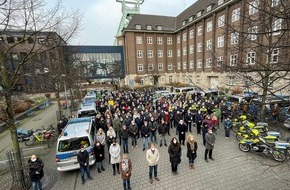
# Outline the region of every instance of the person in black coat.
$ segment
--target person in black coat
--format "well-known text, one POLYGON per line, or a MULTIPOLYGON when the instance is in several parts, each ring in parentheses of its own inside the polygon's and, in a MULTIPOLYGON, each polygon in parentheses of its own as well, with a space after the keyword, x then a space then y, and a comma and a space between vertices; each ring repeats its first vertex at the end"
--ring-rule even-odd
POLYGON ((170 160, 172 172, 175 175, 177 175, 178 163, 179 165, 181 161, 181 157, 182 151, 181 153, 181 148, 180 144, 179 144, 177 139, 174 137, 173 137, 169 146, 168 151, 170 158, 170 160))
POLYGON ((161 121, 161 123, 158 128, 158 132, 160 136, 160 148, 162 145, 162 141, 164 141, 166 147, 167 147, 166 138, 165 138, 167 131, 168 133, 169 128, 168 124, 164 121, 164 118, 162 118, 161 121))
POLYGON ((191 135, 188 135, 186 142, 187 140, 187 156, 189 160, 189 169, 195 169, 194 164, 194 160, 196 159, 197 155, 197 148, 198 148, 196 140, 194 136, 195 135, 189 134, 191 135))
POLYGON ((149 141, 150 135, 150 127, 147 120, 144 120, 144 123, 141 129, 141 135, 143 139, 143 150, 144 152, 146 148, 148 148, 149 141))
POLYGON ((105 171, 105 169, 104 169, 102 161, 105 159, 104 150, 104 146, 100 143, 101 142, 97 140, 94 147, 94 151, 96 162, 96 166, 99 173, 101 173, 101 171, 105 171))
POLYGON ((32 155, 30 159, 28 160, 29 170, 29 175, 32 183, 33 189, 42 189, 42 182, 41 180, 44 175, 43 169, 44 165, 41 159, 37 158, 36 155, 32 155))
POLYGON ((197 134, 201 134, 201 127, 203 120, 203 114, 202 116, 201 111, 197 111, 199 112, 196 114, 196 122, 197 130, 197 134))
POLYGON ((183 120, 180 120, 180 121, 177 126, 177 128, 179 135, 179 143, 183 145, 185 145, 184 142, 185 142, 185 138, 187 130, 187 127, 183 120))
POLYGON ((85 182, 84 176, 84 172, 88 173, 87 174, 87 177, 90 179, 92 179, 90 175, 89 164, 89 153, 84 149, 83 145, 81 145, 80 150, 78 153, 77 158, 77 160, 80 166, 80 170, 81 174, 82 184, 86 183, 85 182))

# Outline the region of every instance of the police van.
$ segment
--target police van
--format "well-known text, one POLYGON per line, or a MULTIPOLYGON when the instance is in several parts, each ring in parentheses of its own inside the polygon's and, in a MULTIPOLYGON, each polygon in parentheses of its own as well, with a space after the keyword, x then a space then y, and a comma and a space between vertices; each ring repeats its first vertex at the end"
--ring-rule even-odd
POLYGON ((77 112, 77 118, 90 117, 95 117, 97 115, 97 111, 96 104, 93 102, 89 103, 83 103, 80 108, 77 112))
POLYGON ((77 160, 77 155, 80 150, 81 145, 88 151, 89 155, 89 165, 95 164, 94 148, 95 132, 96 132, 95 127, 91 118, 77 118, 75 119, 69 120, 67 125, 59 137, 57 142, 56 153, 56 163, 58 171, 68 171, 72 170, 79 169, 79 164, 77 160))

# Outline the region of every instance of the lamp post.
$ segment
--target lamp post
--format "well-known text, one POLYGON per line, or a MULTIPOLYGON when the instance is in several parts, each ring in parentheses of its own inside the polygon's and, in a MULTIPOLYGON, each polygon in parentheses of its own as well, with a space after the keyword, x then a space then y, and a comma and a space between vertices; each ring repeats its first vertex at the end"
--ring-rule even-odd
MULTIPOLYGON (((64 89, 65 93, 64 91, 65 95, 66 104, 66 108, 67 118, 69 115, 69 111, 68 102, 67 91, 66 87, 66 83, 64 81, 64 89)), ((66 75, 64 74, 62 74, 61 77, 66 77, 66 75)))

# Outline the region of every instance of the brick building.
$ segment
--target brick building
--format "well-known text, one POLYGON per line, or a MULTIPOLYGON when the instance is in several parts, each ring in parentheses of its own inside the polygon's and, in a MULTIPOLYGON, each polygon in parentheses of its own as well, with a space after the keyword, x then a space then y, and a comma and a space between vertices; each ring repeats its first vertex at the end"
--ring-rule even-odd
MULTIPOLYGON (((152 15, 137 14, 133 15, 127 27, 123 31, 123 35, 117 37, 117 45, 123 45, 125 50, 126 76, 124 84, 128 85, 134 81, 140 84, 148 85, 157 84, 162 85, 176 82, 187 83, 192 83, 204 88, 229 87, 235 85, 244 86, 248 85, 249 81, 242 77, 238 77, 236 68, 246 68, 248 71, 262 67, 256 63, 265 59, 261 56, 265 54, 272 60, 268 62, 277 64, 284 62, 288 63, 280 70, 289 70, 289 46, 285 45, 289 42, 289 27, 284 20, 274 16, 263 22, 263 14, 280 10, 284 11, 285 6, 289 8, 289 3, 284 1, 276 0, 263 1, 261 0, 199 0, 175 17, 152 15), (267 44, 271 49, 261 49, 261 44, 267 44), (272 36, 275 43, 269 42, 268 36, 272 36), (284 39, 284 47, 282 42, 276 41, 280 38, 284 39), (284 26, 286 34, 281 32, 284 26), (272 47, 274 43, 278 48, 272 47)), ((279 81, 275 81, 274 86, 281 86, 284 82, 279 81)), ((256 76, 255 72, 250 74, 256 76)), ((287 78, 288 74, 284 76, 287 78)))

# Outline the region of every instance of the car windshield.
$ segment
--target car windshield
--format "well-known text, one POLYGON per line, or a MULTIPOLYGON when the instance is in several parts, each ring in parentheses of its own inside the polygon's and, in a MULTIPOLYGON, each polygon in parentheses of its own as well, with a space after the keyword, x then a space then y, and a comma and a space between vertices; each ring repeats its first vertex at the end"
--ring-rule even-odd
POLYGON ((58 151, 61 152, 65 152, 70 151, 79 150, 81 145, 83 145, 85 148, 90 146, 90 143, 88 137, 82 137, 78 138, 73 138, 64 140, 60 140, 58 146, 58 151))
POLYGON ((94 110, 86 110, 84 111, 80 111, 82 112, 78 113, 78 118, 87 117, 96 116, 96 111, 94 110))

